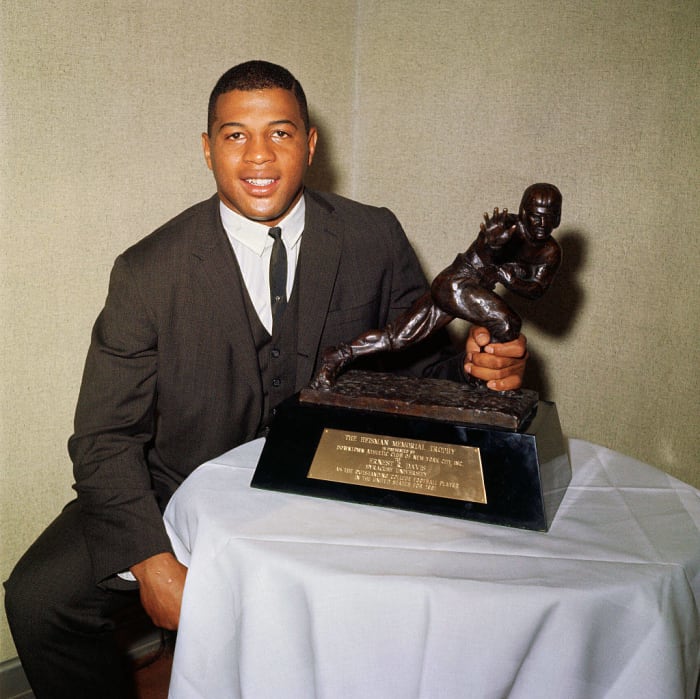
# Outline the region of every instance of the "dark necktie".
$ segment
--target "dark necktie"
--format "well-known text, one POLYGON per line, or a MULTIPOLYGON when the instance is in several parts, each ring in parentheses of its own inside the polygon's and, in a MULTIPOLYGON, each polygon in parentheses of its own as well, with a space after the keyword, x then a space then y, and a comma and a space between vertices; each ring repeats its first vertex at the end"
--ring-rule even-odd
POLYGON ((270 288, 271 304, 273 323, 273 328, 278 324, 287 304, 286 290, 287 276, 287 256, 285 246, 281 238, 281 229, 278 227, 274 227, 269 230, 269 234, 274 240, 270 261, 270 288))

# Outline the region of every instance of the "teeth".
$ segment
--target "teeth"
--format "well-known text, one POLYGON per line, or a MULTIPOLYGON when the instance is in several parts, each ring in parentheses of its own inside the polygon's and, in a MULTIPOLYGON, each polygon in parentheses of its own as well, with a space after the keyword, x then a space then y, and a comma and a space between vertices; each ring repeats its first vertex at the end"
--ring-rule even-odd
POLYGON ((274 179, 257 179, 249 178, 245 180, 251 184, 255 186, 266 186, 272 184, 274 181, 274 179))

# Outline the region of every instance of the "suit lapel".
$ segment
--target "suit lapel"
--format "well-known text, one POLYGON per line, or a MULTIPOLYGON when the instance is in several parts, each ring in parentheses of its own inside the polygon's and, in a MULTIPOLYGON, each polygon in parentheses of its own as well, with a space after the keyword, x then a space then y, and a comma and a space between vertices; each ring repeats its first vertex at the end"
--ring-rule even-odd
POLYGON ((299 298, 297 384, 296 391, 305 387, 311 380, 322 334, 337 276, 342 246, 342 231, 332 208, 329 204, 317 197, 314 192, 306 189, 306 219, 297 269, 297 290, 299 298))
POLYGON ((201 234, 192 249, 192 253, 197 262, 196 267, 200 282, 207 290, 216 314, 220 319, 225 334, 236 349, 236 360, 245 364, 238 369, 253 377, 259 374, 257 355, 246 309, 242 277, 233 251, 220 219, 219 208, 219 198, 214 196, 209 220, 203 222, 201 234))

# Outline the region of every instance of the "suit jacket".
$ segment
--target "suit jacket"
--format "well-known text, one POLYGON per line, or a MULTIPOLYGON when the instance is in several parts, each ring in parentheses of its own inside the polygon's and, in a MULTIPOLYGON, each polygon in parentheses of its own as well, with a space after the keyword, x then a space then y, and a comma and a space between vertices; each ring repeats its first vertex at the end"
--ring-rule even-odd
MULTIPOLYGON (((75 418, 75 432, 68 442, 96 581, 104 580, 153 554, 171 549, 160 515, 165 503, 180 483, 196 466, 256 436, 262 417, 262 390, 256 350, 252 339, 235 258, 220 219, 217 195, 188 209, 119 256, 112 271, 107 299, 94 327, 75 418)), ((322 349, 384 325, 406 308, 426 289, 425 277, 399 223, 390 211, 359 204, 336 195, 306 191, 306 218, 295 282, 299 300, 295 386, 288 386, 290 396, 309 383, 322 349)), ((412 371, 422 372, 439 358, 426 349, 427 357, 403 356, 398 362, 412 361, 412 371)))

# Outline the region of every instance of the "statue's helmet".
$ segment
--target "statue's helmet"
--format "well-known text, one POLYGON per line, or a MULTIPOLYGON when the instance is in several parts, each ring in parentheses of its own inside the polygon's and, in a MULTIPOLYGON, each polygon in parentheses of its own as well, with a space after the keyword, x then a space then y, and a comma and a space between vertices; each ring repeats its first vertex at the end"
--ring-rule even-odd
POLYGON ((551 184, 545 183, 537 183, 529 186, 523 194, 520 205, 519 212, 519 216, 522 220, 528 211, 534 213, 545 209, 553 214, 552 229, 559 227, 561 217, 562 195, 557 187, 551 184))

